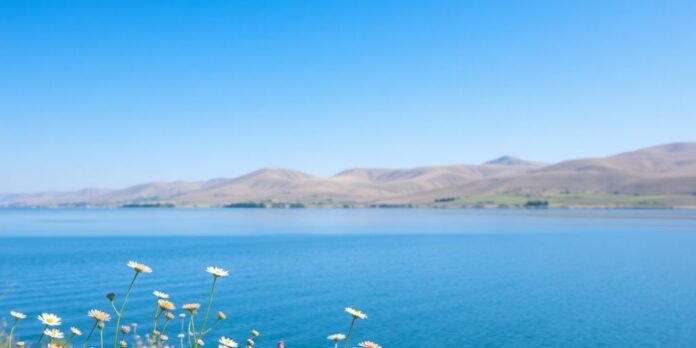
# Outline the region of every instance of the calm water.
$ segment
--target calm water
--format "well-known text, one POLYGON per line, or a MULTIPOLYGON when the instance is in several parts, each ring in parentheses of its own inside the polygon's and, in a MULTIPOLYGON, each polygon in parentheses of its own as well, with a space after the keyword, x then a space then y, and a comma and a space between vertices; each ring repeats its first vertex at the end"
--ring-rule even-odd
MULTIPOLYGON (((262 332, 257 342, 259 347, 272 347, 277 340, 284 339, 289 347, 327 347, 326 335, 347 330, 349 319, 342 307, 353 306, 369 313, 369 319, 357 324, 355 339, 370 339, 391 347, 696 347, 696 211, 524 211, 434 210, 121 210, 0 210, 0 317, 7 319, 10 308, 32 315, 18 332, 24 338, 38 329, 35 315, 44 310, 64 316, 64 330, 71 324, 86 329, 90 323, 85 314, 89 308, 110 308, 103 295, 112 290, 122 295, 132 274, 125 264, 130 258, 150 265, 155 272, 139 279, 126 312, 126 322, 139 321, 142 328, 150 327, 154 300, 151 291, 157 289, 170 293, 174 303, 205 302, 210 280, 204 269, 211 264, 230 269, 231 277, 220 280, 214 306, 227 312, 229 320, 218 326, 214 335, 226 334, 242 341, 252 327, 262 332)), ((179 331, 170 326, 170 338, 179 331)))

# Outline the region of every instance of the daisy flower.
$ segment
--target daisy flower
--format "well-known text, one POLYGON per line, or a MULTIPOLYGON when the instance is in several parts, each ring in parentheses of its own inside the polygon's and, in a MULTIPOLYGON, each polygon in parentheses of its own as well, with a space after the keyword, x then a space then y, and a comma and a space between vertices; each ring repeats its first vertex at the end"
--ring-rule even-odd
POLYGON ((47 313, 43 313, 37 317, 39 321, 41 321, 44 325, 51 326, 57 326, 61 324, 61 318, 54 314, 47 313))
POLYGON ((147 273, 151 273, 152 269, 146 265, 133 261, 128 261, 127 266, 131 268, 137 273, 142 273, 140 272, 147 273))
POLYGON ((82 334, 81 330, 78 329, 74 327, 70 327, 70 332, 71 330, 72 335, 77 336, 81 336, 82 334))
POLYGON ((64 334, 60 331, 57 329, 45 329, 43 332, 43 334, 49 337, 56 339, 60 339, 64 338, 64 334))
POLYGON ((254 342, 252 339, 247 339, 247 346, 251 347, 254 346, 255 343, 254 342))
POLYGON ((229 272, 221 268, 210 266, 208 266, 206 270, 206 272, 207 272, 214 276, 213 277, 217 278, 218 277, 227 277, 229 274, 229 272))
POLYGON ((221 345, 228 348, 237 348, 238 346, 238 344, 233 340, 229 338, 223 337, 222 336, 219 340, 220 345, 221 345))
POLYGON ((348 307, 346 307, 345 310, 346 312, 355 318, 366 319, 367 319, 367 315, 364 313, 358 310, 348 307))
POLYGON ((335 334, 333 334, 328 336, 327 339, 334 342, 337 342, 345 339, 347 337, 343 334, 339 333, 335 334))
POLYGON ((110 316, 109 314, 99 310, 93 309, 88 312, 88 316, 94 319, 99 322, 106 322, 110 320, 110 316))
POLYGON ((204 346, 205 344, 203 340, 199 338, 199 339, 196 340, 196 343, 200 346, 204 346))
POLYGON ((154 292, 153 290, 153 295, 157 297, 159 299, 168 299, 169 297, 169 295, 165 293, 155 290, 154 292))
POLYGON ((192 303, 188 304, 184 304, 181 308, 193 314, 195 314, 200 307, 200 304, 198 303, 192 303))
POLYGON ((172 311, 170 310, 175 310, 175 305, 171 302, 167 300, 161 299, 159 299, 158 302, 159 307, 163 310, 167 310, 172 311))
POLYGON ((364 341, 358 344, 358 346, 362 348, 381 348, 381 346, 374 342, 368 341, 364 341))
POLYGON ((252 330, 251 333, 252 337, 257 337, 261 334, 256 330, 252 330))
POLYGON ((10 311, 11 316, 16 320, 22 320, 26 318, 26 315, 23 313, 14 311, 10 311))

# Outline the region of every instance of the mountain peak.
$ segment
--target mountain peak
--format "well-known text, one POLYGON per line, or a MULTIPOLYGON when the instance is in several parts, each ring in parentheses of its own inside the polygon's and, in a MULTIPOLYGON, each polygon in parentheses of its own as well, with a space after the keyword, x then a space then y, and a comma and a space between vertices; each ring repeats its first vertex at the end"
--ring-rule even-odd
POLYGON ((535 163, 514 157, 505 155, 498 158, 484 163, 485 164, 504 165, 508 165, 512 166, 517 165, 530 165, 535 164, 535 163))
POLYGON ((304 179, 309 179, 314 178, 313 176, 303 172, 295 170, 290 169, 276 168, 263 168, 247 174, 238 178, 275 178, 291 180, 304 179))

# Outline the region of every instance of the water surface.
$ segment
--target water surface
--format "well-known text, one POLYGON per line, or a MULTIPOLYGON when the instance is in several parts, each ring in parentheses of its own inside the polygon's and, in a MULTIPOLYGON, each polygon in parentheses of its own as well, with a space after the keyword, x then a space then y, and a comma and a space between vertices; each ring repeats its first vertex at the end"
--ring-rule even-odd
MULTIPOLYGON (((45 310, 63 315, 65 326, 88 327, 87 309, 110 308, 103 295, 110 291, 122 294, 132 274, 124 264, 133 258, 149 265, 155 270, 138 281, 126 314, 126 322, 137 320, 142 328, 150 328, 154 299, 150 292, 155 289, 171 293, 174 303, 205 302, 210 280, 204 269, 211 264, 230 269, 231 276, 220 281, 214 307, 224 310, 230 318, 216 328, 214 335, 229 335, 241 341, 253 327, 262 332, 258 347, 269 347, 283 338, 289 347, 327 347, 326 335, 347 330, 349 320, 342 307, 353 306, 368 312, 369 319, 356 325, 355 339, 372 339, 387 347, 441 346, 446 347, 694 347, 696 342, 696 215, 695 211, 445 210, 245 210, 122 209, 118 210, 0 210, 0 316, 7 318, 10 308, 32 315, 19 332, 24 339, 39 328, 34 316, 45 310)), ((172 325, 170 338, 178 332, 172 325)))

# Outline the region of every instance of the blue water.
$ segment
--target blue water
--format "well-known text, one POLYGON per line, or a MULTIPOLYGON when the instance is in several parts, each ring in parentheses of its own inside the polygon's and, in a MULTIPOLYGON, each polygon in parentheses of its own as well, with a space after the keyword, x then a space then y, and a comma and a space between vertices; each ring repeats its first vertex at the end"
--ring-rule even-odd
MULTIPOLYGON (((350 319, 342 310, 347 305, 364 310, 370 318, 357 324, 353 343, 366 338, 391 347, 696 347, 696 212, 686 211, 366 210, 242 210, 123 209, 119 210, 0 210, 0 316, 9 319, 9 309, 23 311, 31 316, 18 328, 19 337, 31 340, 39 327, 34 316, 43 311, 54 312, 64 317, 64 331, 71 325, 87 330, 90 322, 85 313, 91 308, 110 309, 104 295, 111 290, 122 296, 133 273, 124 264, 133 259, 150 265, 155 271, 138 279, 125 315, 125 322, 139 321, 141 330, 151 327, 154 288, 169 293, 176 304, 205 301, 211 280, 204 267, 214 265, 229 269, 232 275, 219 281, 213 309, 223 309, 230 319, 217 326, 206 346, 215 346, 213 338, 223 334, 242 341, 253 327, 261 331, 257 347, 271 347, 282 338, 288 347, 328 347, 327 334, 346 331, 350 319)), ((174 324, 168 330, 172 338, 177 334, 174 324)))

